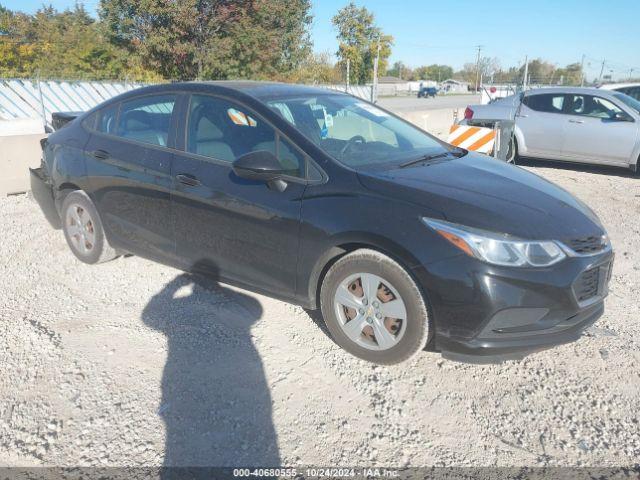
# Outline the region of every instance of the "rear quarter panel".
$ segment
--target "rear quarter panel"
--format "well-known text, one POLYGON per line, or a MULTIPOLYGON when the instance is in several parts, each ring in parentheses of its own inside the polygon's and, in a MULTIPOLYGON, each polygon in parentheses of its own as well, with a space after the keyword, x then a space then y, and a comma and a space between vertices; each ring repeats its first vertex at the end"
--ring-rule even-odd
POLYGON ((69 188, 78 188, 88 191, 90 186, 87 181, 85 156, 84 149, 90 137, 89 133, 83 129, 79 121, 74 121, 66 127, 49 136, 44 154, 44 162, 51 178, 54 188, 57 192, 69 188))

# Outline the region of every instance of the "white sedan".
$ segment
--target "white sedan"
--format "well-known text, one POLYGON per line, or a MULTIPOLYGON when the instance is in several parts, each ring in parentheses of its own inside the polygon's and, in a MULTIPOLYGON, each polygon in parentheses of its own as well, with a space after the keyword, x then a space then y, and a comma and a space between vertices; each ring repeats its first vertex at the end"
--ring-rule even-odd
POLYGON ((567 87, 558 87, 531 90, 497 100, 487 105, 472 105, 466 108, 464 124, 479 125, 498 120, 515 120, 515 130, 510 159, 514 160, 517 156, 625 167, 637 171, 640 154, 640 102, 620 92, 589 88, 567 87))

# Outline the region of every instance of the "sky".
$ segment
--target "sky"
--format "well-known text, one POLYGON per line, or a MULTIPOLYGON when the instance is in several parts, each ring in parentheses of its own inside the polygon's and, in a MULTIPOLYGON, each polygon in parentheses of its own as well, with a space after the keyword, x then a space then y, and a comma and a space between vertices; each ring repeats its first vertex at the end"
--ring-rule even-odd
MULTIPOLYGON (((391 63, 400 60, 412 67, 434 63, 450 65, 459 70, 465 63, 475 61, 478 45, 482 45, 482 56, 497 57, 503 68, 522 65, 525 58, 541 58, 560 66, 579 62, 585 54, 585 68, 589 79, 597 77, 605 59, 605 75, 611 73, 615 79, 625 79, 633 67, 635 76, 640 76, 640 0, 493 0, 487 3, 474 0, 356 0, 357 5, 366 7, 375 14, 377 24, 395 39, 391 63)), ((331 24, 331 19, 349 0, 312 0, 314 20, 311 33, 315 51, 336 53, 337 48, 336 33, 331 24)), ((0 0, 0 4, 10 9, 33 12, 43 4, 42 0, 0 0)), ((60 9, 73 6, 76 0, 51 0, 47 2, 60 9)), ((98 0, 87 0, 83 2, 89 11, 95 13, 98 0)))

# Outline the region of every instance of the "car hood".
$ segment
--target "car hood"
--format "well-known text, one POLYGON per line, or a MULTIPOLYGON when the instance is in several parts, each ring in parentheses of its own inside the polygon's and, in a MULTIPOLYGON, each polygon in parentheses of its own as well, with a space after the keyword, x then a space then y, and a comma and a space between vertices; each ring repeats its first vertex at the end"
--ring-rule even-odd
POLYGON ((425 213, 436 211, 445 219, 451 222, 496 232, 505 233, 526 239, 546 239, 565 240, 605 234, 598 218, 589 207, 558 186, 526 170, 483 155, 470 153, 461 158, 399 169, 395 168, 382 171, 359 172, 359 178, 366 189, 425 207, 425 213))

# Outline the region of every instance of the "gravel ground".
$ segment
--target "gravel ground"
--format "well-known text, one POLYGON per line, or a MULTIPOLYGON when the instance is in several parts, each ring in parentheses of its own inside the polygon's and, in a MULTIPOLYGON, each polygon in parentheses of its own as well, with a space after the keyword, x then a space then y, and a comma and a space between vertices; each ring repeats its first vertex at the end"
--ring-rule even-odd
POLYGON ((35 203, 27 196, 0 198, 3 239, 0 245, 0 366, 0 465, 239 465, 526 466, 612 466, 637 464, 640 454, 640 331, 638 308, 640 289, 640 178, 628 176, 623 172, 531 165, 527 167, 567 188, 592 206, 608 228, 618 255, 605 316, 578 342, 498 365, 469 365, 446 360, 436 353, 424 352, 408 364, 387 368, 370 365, 343 353, 304 310, 262 296, 184 276, 179 271, 132 256, 94 267, 80 264, 68 250, 61 233, 50 229, 35 203))

